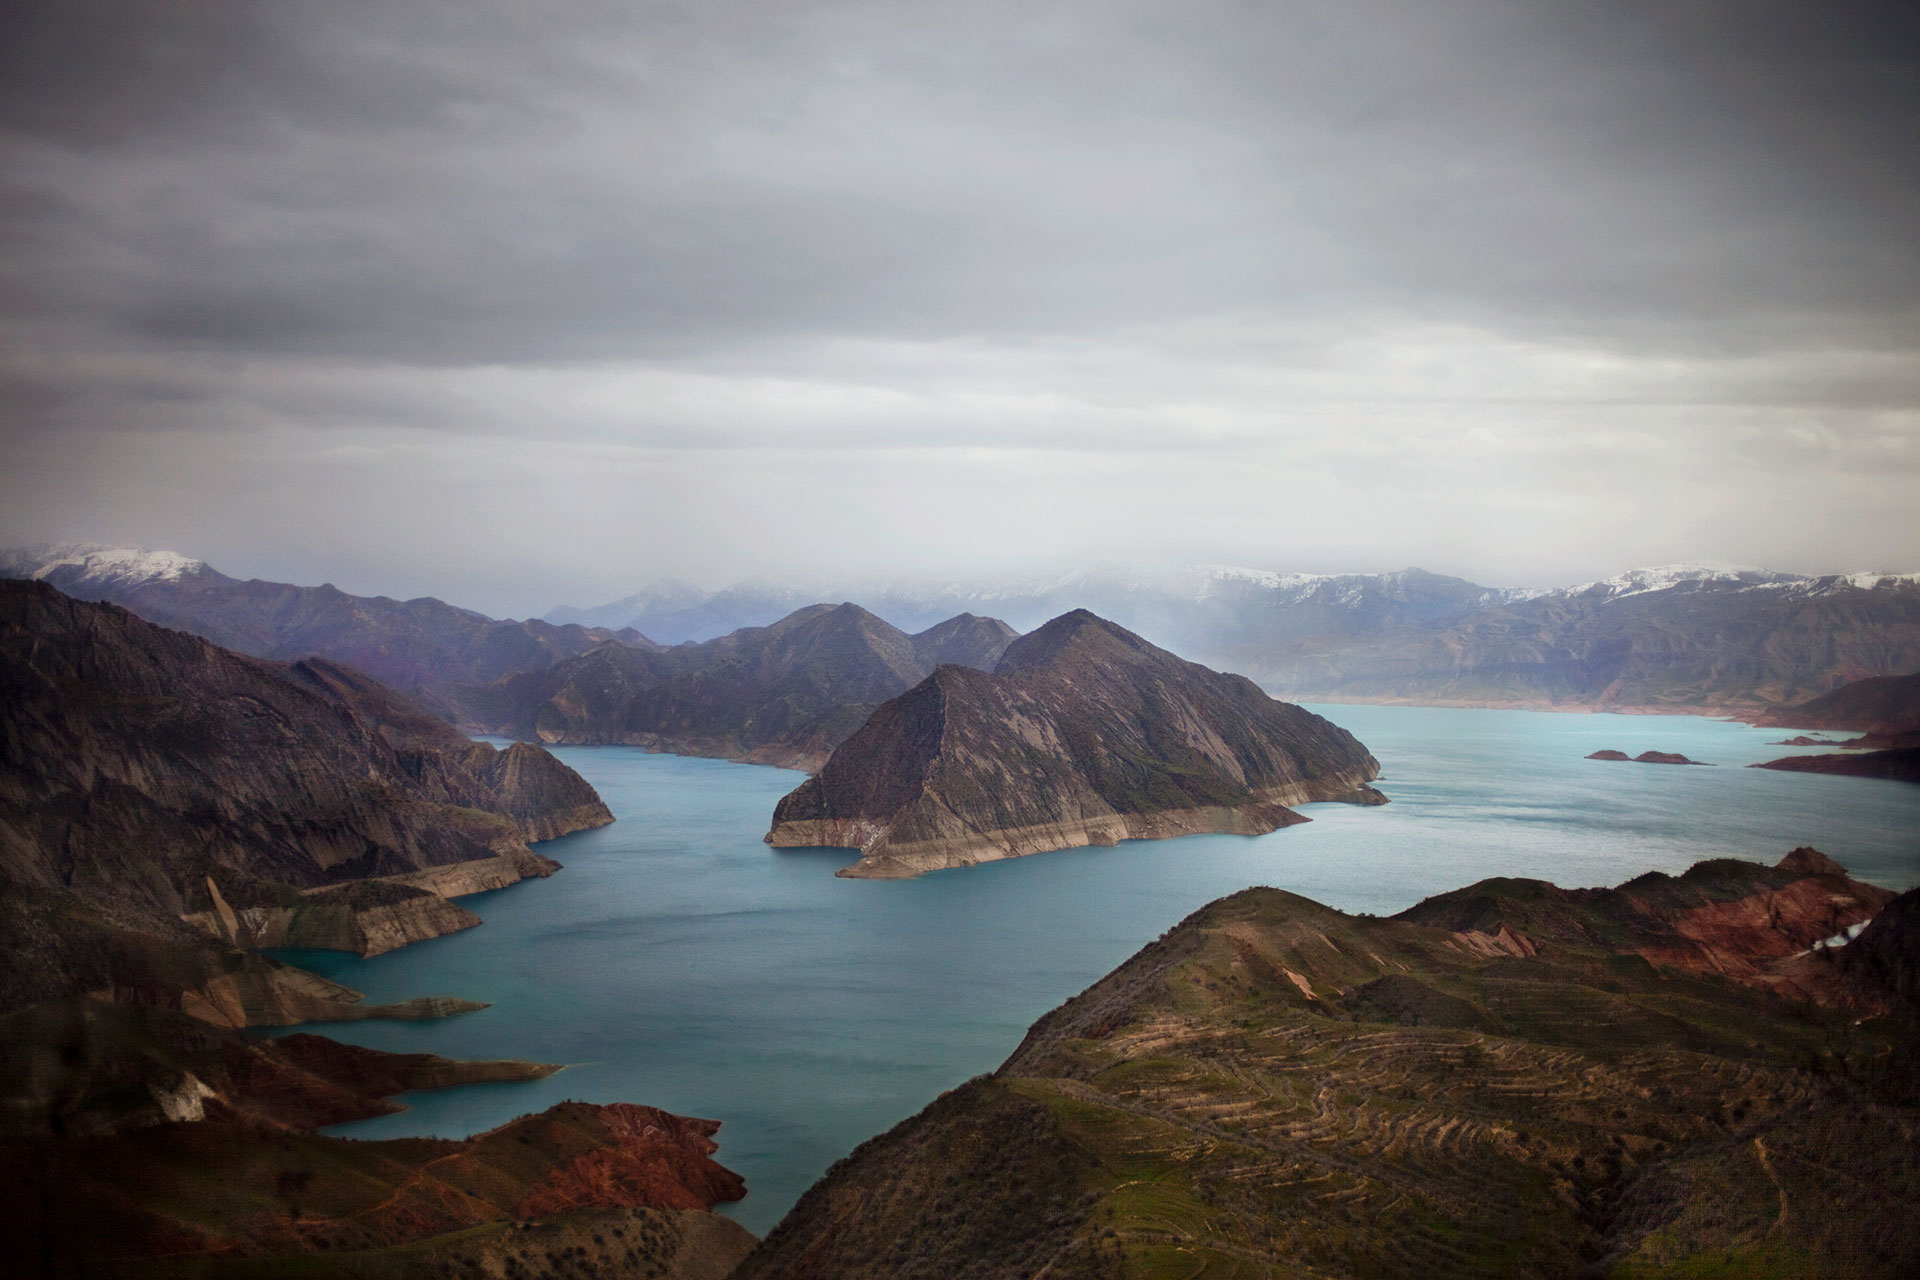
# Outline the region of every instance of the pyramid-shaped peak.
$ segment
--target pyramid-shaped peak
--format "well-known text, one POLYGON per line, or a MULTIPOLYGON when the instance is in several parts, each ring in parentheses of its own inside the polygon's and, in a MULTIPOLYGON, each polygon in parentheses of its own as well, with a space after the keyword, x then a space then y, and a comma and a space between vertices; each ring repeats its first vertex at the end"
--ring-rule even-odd
POLYGON ((1010 644, 995 670, 1003 674, 1052 666, 1070 656, 1097 655, 1129 662, 1170 655, 1123 627, 1082 608, 1059 616, 1010 644))

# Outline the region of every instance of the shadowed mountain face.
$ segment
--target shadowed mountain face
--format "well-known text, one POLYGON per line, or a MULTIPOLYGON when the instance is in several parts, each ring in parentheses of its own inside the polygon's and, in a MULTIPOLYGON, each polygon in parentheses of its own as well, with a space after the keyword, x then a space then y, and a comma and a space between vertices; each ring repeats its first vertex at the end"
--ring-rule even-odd
POLYGON ((163 553, 101 552, 64 556, 14 553, 0 562, 0 573, 41 579, 76 599, 117 603, 150 622, 196 634, 237 652, 273 660, 321 656, 352 667, 403 691, 444 684, 486 683, 515 672, 539 669, 612 640, 650 648, 644 635, 539 621, 502 621, 428 597, 407 601, 350 595, 330 585, 310 587, 228 577, 201 562, 163 553))
POLYGON ((1755 766, 1778 770, 1822 773, 1920 783, 1920 674, 1861 679, 1800 705, 1775 709, 1755 722, 1783 726, 1852 730, 1862 735, 1841 743, 1852 751, 1786 757, 1755 766))
POLYGON ((1811 700, 1791 706, 1775 708, 1754 721, 1758 724, 1789 727, 1846 730, 1868 734, 1876 740, 1901 735, 1920 735, 1920 673, 1860 679, 1811 700))
POLYGON ((769 627, 745 629, 706 643, 652 651, 611 643, 574 659, 470 693, 462 707, 468 718, 510 734, 552 743, 624 743, 691 755, 711 756, 817 769, 834 747, 858 727, 876 705, 919 682, 941 662, 990 667, 1014 638, 1011 630, 997 620, 961 615, 912 637, 853 604, 803 608, 769 627))
POLYGON ((469 741, 424 710, 356 673, 319 660, 286 668, 229 653, 202 639, 152 625, 115 606, 74 601, 42 583, 0 581, 0 876, 12 943, 1 1005, 7 1008, 70 990, 112 987, 110 939, 127 934, 181 941, 182 919, 233 944, 339 946, 370 952, 476 922, 444 897, 552 871, 525 843, 612 821, 586 782, 538 748, 520 744, 505 752, 469 741))
POLYGON ((1044 1274, 1057 1280, 1136 1275, 1371 1276, 1911 1275, 1920 1260, 1920 1224, 1907 1209, 1920 1187, 1909 1138, 1920 1115, 1911 929, 1888 930, 1870 966, 1805 949, 1837 924, 1868 919, 1891 895, 1851 880, 1824 856, 1802 849, 1774 868, 1724 860, 1603 890, 1567 891, 1536 881, 1494 880, 1428 901, 1393 919, 1356 918, 1274 889, 1251 889, 1211 904, 1040 1022, 997 1074, 967 1083, 856 1151, 813 1188, 738 1271, 739 1280, 1044 1274))
POLYGON ((836 750, 820 773, 780 801, 768 841, 782 846, 835 845, 862 849, 862 861, 841 874, 888 878, 1077 845, 1213 831, 1259 834, 1302 820, 1287 805, 1346 797, 1379 802, 1366 783, 1379 775, 1378 764, 1350 734, 1316 715, 1271 699, 1249 681, 1188 663, 1082 610, 1064 616, 1010 645, 992 674, 949 665, 883 706, 836 750))

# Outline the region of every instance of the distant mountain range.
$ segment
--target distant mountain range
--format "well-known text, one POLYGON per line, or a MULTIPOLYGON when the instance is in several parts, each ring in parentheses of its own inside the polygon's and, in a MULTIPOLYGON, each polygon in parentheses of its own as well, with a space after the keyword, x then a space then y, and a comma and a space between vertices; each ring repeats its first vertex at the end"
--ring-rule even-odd
POLYGON ((788 585, 749 581, 694 599, 685 583, 664 583, 595 610, 557 610, 548 617, 636 628, 664 643, 772 620, 806 599, 849 600, 909 629, 960 611, 997 615, 1021 631, 1075 608, 1086 608, 1186 657, 1251 676, 1281 697, 1493 706, 1750 711, 1802 701, 1859 678, 1920 670, 1920 574, 1861 573, 1809 576, 1710 563, 1689 563, 1634 570, 1605 580, 1552 590, 1489 587, 1416 569, 1383 574, 1315 575, 1218 566, 1095 569, 1049 579, 966 584, 788 585))
POLYGON ((1813 577, 1709 563, 1662 566, 1556 590, 1493 588, 1416 569, 1382 574, 1315 575, 1218 566, 1106 567, 1053 577, 985 582, 795 583, 748 581, 712 593, 671 578, 597 609, 553 609, 544 620, 500 621, 429 598, 407 601, 351 596, 336 589, 236 580, 176 553, 67 545, 0 554, 0 575, 38 577, 79 598, 113 600, 152 620, 187 629, 243 652, 280 659, 320 653, 427 698, 453 717, 486 705, 489 723, 506 724, 519 696, 474 698, 467 691, 564 663, 612 643, 637 651, 716 642, 743 628, 765 628, 813 605, 851 603, 909 635, 962 614, 1003 619, 1017 632, 1083 607, 1187 658, 1246 675, 1290 699, 1754 714, 1805 701, 1859 678, 1920 671, 1920 574, 1851 573, 1813 577))
POLYGON ((911 636, 855 604, 803 607, 770 626, 745 628, 706 643, 651 649, 611 643, 545 668, 464 693, 458 705, 465 720, 513 736, 553 743, 622 743, 692 755, 713 756, 813 769, 881 703, 924 679, 943 663, 990 670, 1016 634, 1000 621, 961 614, 911 636))
POLYGON ((224 647, 256 657, 288 660, 317 654, 342 662, 404 691, 440 684, 485 683, 516 672, 537 669, 612 640, 643 646, 651 644, 643 635, 537 621, 502 621, 428 597, 406 601, 350 595, 331 585, 311 587, 228 577, 203 562, 170 552, 65 544, 0 551, 0 578, 37 578, 76 599, 117 603, 153 623, 193 632, 224 647))

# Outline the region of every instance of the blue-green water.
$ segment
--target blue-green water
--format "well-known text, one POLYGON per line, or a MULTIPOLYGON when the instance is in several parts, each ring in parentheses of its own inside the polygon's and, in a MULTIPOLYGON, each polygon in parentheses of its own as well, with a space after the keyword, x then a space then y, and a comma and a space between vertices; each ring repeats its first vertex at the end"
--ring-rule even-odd
POLYGON ((567 868, 555 877, 464 900, 485 926, 373 959, 309 952, 291 958, 386 1001, 435 992, 492 1001, 489 1010, 434 1023, 344 1023, 327 1033, 384 1049, 569 1063, 546 1081, 408 1094, 408 1112, 335 1129, 348 1136, 466 1135, 565 1098, 635 1101, 722 1120, 719 1158, 748 1179, 750 1197, 728 1212, 762 1234, 833 1161, 958 1083, 1003 1061, 1030 1023, 1207 901, 1253 884, 1278 885, 1341 908, 1385 914, 1492 874, 1540 877, 1565 885, 1615 884, 1651 867, 1677 872, 1700 858, 1731 855, 1773 861, 1798 844, 1817 845, 1862 877, 1901 890, 1920 881, 1920 786, 1729 767, 1790 753, 1764 744, 1792 733, 1691 718, 1343 706, 1315 708, 1358 734, 1382 761, 1388 807, 1309 806, 1313 823, 1257 838, 1214 836, 1066 851, 891 883, 835 879, 849 852, 773 850, 761 842, 774 804, 801 774, 610 747, 557 750, 601 792, 618 822, 541 846, 567 868), (1593 762, 1582 756, 1606 748, 1681 751, 1713 769, 1593 762))

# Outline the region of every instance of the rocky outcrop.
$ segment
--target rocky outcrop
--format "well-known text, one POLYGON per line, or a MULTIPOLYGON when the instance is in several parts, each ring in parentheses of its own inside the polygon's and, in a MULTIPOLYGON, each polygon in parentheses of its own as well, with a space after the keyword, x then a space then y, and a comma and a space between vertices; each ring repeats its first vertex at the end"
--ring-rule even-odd
POLYGON ((143 1262, 218 1260, 223 1274, 277 1274, 287 1267, 345 1275, 420 1274, 422 1260, 495 1257, 511 1275, 543 1253, 569 1270, 581 1255, 541 1249, 580 1214, 602 1235, 599 1251, 627 1273, 718 1277, 752 1241, 737 1229, 684 1218, 745 1194, 741 1179, 713 1161, 715 1124, 645 1107, 567 1102, 464 1141, 424 1138, 360 1142, 218 1122, 172 1124, 159 1142, 136 1132, 60 1148, 52 1157, 11 1146, 0 1178, 0 1262, 13 1274, 33 1274, 47 1260, 57 1275, 118 1275, 143 1262))
POLYGON ((1588 754, 1587 759, 1607 761, 1676 765, 1702 765, 1706 763, 1692 760, 1682 754, 1649 750, 1631 758, 1620 750, 1604 749, 1588 754))
POLYGON ((1894 1002, 1909 1018, 1920 1018, 1920 890, 1910 890, 1887 903, 1864 929, 1840 951, 1840 967, 1849 979, 1894 1002))
POLYGON ((767 840, 778 846, 834 845, 861 849, 862 861, 839 874, 887 879, 1066 847, 1206 832, 1260 834, 1306 820, 1289 806, 1310 801, 1355 798, 1370 803, 1377 792, 1356 796, 1380 769, 1353 736, 1315 715, 1269 698, 1250 682, 1186 662, 1085 611, 1067 614, 1010 646, 993 674, 948 665, 883 706, 833 754, 821 772, 779 802, 767 840))
POLYGON ((1396 918, 1485 935, 1507 932, 1531 945, 1601 943, 1673 970, 1715 975, 1793 995, 1823 997, 1831 984, 1786 963, 1818 943, 1873 918, 1895 895, 1886 889, 1852 879, 1839 864, 1817 850, 1801 846, 1772 867, 1730 859, 1702 861, 1677 877, 1653 871, 1615 888, 1563 890, 1541 881, 1498 879, 1425 900, 1396 918))
POLYGON ((504 888, 530 877, 549 877, 559 864, 525 850, 403 874, 301 891, 283 902, 232 908, 211 876, 208 883, 209 909, 182 915, 182 920, 242 949, 303 948, 351 951, 367 957, 478 925, 481 919, 448 899, 504 888))
POLYGON ((462 695, 463 714, 474 725, 541 742, 616 744, 804 769, 818 769, 835 746, 855 730, 879 703, 914 685, 942 662, 985 668, 996 662, 1015 634, 998 620, 962 615, 910 636, 856 605, 810 605, 767 627, 746 628, 707 643, 657 651, 610 644, 569 661, 462 695))

